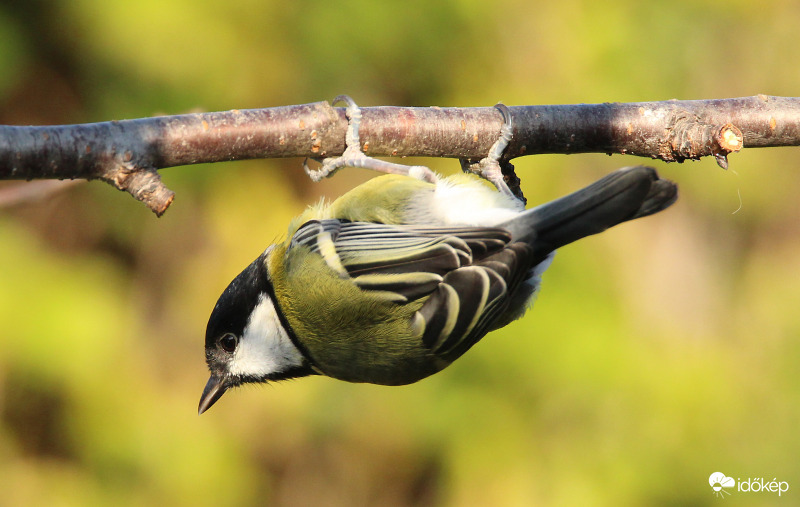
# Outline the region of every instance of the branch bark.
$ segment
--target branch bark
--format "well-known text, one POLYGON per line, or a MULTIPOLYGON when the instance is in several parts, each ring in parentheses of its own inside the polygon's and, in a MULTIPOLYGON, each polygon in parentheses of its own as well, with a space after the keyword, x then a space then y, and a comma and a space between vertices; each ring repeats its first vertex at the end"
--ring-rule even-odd
MULTIPOLYGON (((160 216, 172 202, 175 194, 163 185, 156 170, 179 165, 260 158, 339 156, 344 151, 347 122, 343 108, 333 108, 326 102, 261 109, 191 114, 76 125, 44 126, 0 126, 0 179, 100 179, 132 194, 160 216)), ((727 168, 727 155, 744 147, 800 146, 800 98, 758 96, 733 99, 509 107, 514 119, 514 136, 503 157, 507 159, 542 153, 619 153, 677 162, 713 155, 721 165, 727 168)), ((442 157, 478 160, 486 155, 499 134, 503 118, 494 107, 462 108, 363 107, 360 134, 363 150, 370 156, 409 156, 442 157)))

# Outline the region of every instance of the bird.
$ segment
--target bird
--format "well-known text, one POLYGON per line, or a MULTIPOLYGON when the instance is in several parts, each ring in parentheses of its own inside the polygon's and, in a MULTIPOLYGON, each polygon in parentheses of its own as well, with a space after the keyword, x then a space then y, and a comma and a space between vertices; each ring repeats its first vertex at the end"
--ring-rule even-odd
POLYGON ((650 167, 636 166, 616 170, 584 188, 550 202, 525 210, 521 201, 493 189, 472 175, 462 174, 429 180, 394 174, 374 177, 329 203, 321 202, 310 207, 290 223, 286 239, 268 247, 227 286, 210 314, 205 337, 205 355, 210 374, 197 411, 205 412, 229 389, 246 383, 265 383, 320 374, 348 382, 394 385, 412 384, 444 369, 489 333, 525 315, 539 291, 542 276, 558 248, 621 223, 660 212, 677 200, 677 186, 650 167))

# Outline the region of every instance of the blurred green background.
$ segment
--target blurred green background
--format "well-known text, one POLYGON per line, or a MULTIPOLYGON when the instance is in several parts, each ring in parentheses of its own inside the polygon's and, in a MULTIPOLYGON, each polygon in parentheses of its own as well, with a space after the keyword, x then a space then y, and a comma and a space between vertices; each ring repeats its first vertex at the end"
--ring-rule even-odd
MULTIPOLYGON (((412 386, 388 388, 314 378, 231 392, 201 418, 195 412, 207 375, 202 348, 209 311, 228 282, 273 240, 282 237, 289 219, 321 196, 334 197, 373 175, 353 168, 317 185, 306 179, 299 160, 255 161, 164 169, 162 177, 178 198, 161 220, 127 195, 100 183, 78 184, 46 199, 0 208, 0 505, 203 505, 348 506, 713 505, 718 503, 707 481, 711 473, 789 481, 789 493, 732 493, 725 505, 794 504, 800 487, 800 283, 800 148, 748 150, 731 157, 731 171, 722 171, 713 160, 654 166, 681 185, 680 201, 667 212, 586 239, 559 252, 535 308, 525 319, 489 336, 446 371, 412 386)), ((800 66, 796 63, 798 2, 706 1, 520 1, 237 1, 7 0, 0 5, 0 124, 58 124, 314 102, 348 92, 362 105, 474 106, 717 98, 764 94, 799 96, 800 66)), ((549 201, 620 167, 649 161, 619 155, 532 156, 515 161, 529 202, 549 201)), ((459 167, 453 160, 422 160, 436 170, 450 174, 459 167)))

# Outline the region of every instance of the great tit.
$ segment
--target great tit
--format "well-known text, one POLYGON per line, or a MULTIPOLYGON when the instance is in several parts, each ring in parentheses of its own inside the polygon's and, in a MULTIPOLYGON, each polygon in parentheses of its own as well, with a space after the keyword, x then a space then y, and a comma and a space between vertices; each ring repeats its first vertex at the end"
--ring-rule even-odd
POLYGON ((324 375, 346 381, 393 385, 414 383, 445 368, 491 331, 504 326, 525 314, 538 292, 542 273, 550 264, 557 248, 615 225, 661 211, 677 200, 677 187, 647 166, 623 168, 572 194, 525 211, 518 199, 493 190, 472 175, 458 175, 431 182, 402 175, 386 175, 373 178, 330 203, 312 206, 290 224, 286 241, 270 246, 229 284, 212 310, 205 337, 206 360, 211 374, 199 404, 199 413, 206 411, 230 388, 245 383, 260 383, 313 375, 324 375))

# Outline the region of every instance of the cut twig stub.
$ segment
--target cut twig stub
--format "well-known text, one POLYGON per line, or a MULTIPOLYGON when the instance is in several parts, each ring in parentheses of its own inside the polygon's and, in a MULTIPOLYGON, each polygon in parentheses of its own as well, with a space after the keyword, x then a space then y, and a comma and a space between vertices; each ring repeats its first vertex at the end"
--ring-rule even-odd
POLYGON ((163 184, 157 171, 151 168, 131 168, 120 165, 100 178, 119 189, 130 193, 133 197, 142 202, 160 218, 174 200, 175 193, 163 184))
POLYGON ((714 156, 721 167, 727 168, 727 154, 738 151, 743 147, 744 139, 742 132, 735 126, 730 123, 719 125, 704 123, 697 116, 684 111, 675 113, 666 130, 667 135, 659 150, 659 156, 662 160, 682 162, 687 159, 696 160, 706 156, 714 156))
POLYGON ((720 126, 718 133, 715 137, 718 144, 721 149, 727 151, 728 153, 741 151, 743 144, 743 132, 734 125, 730 123, 720 126))

